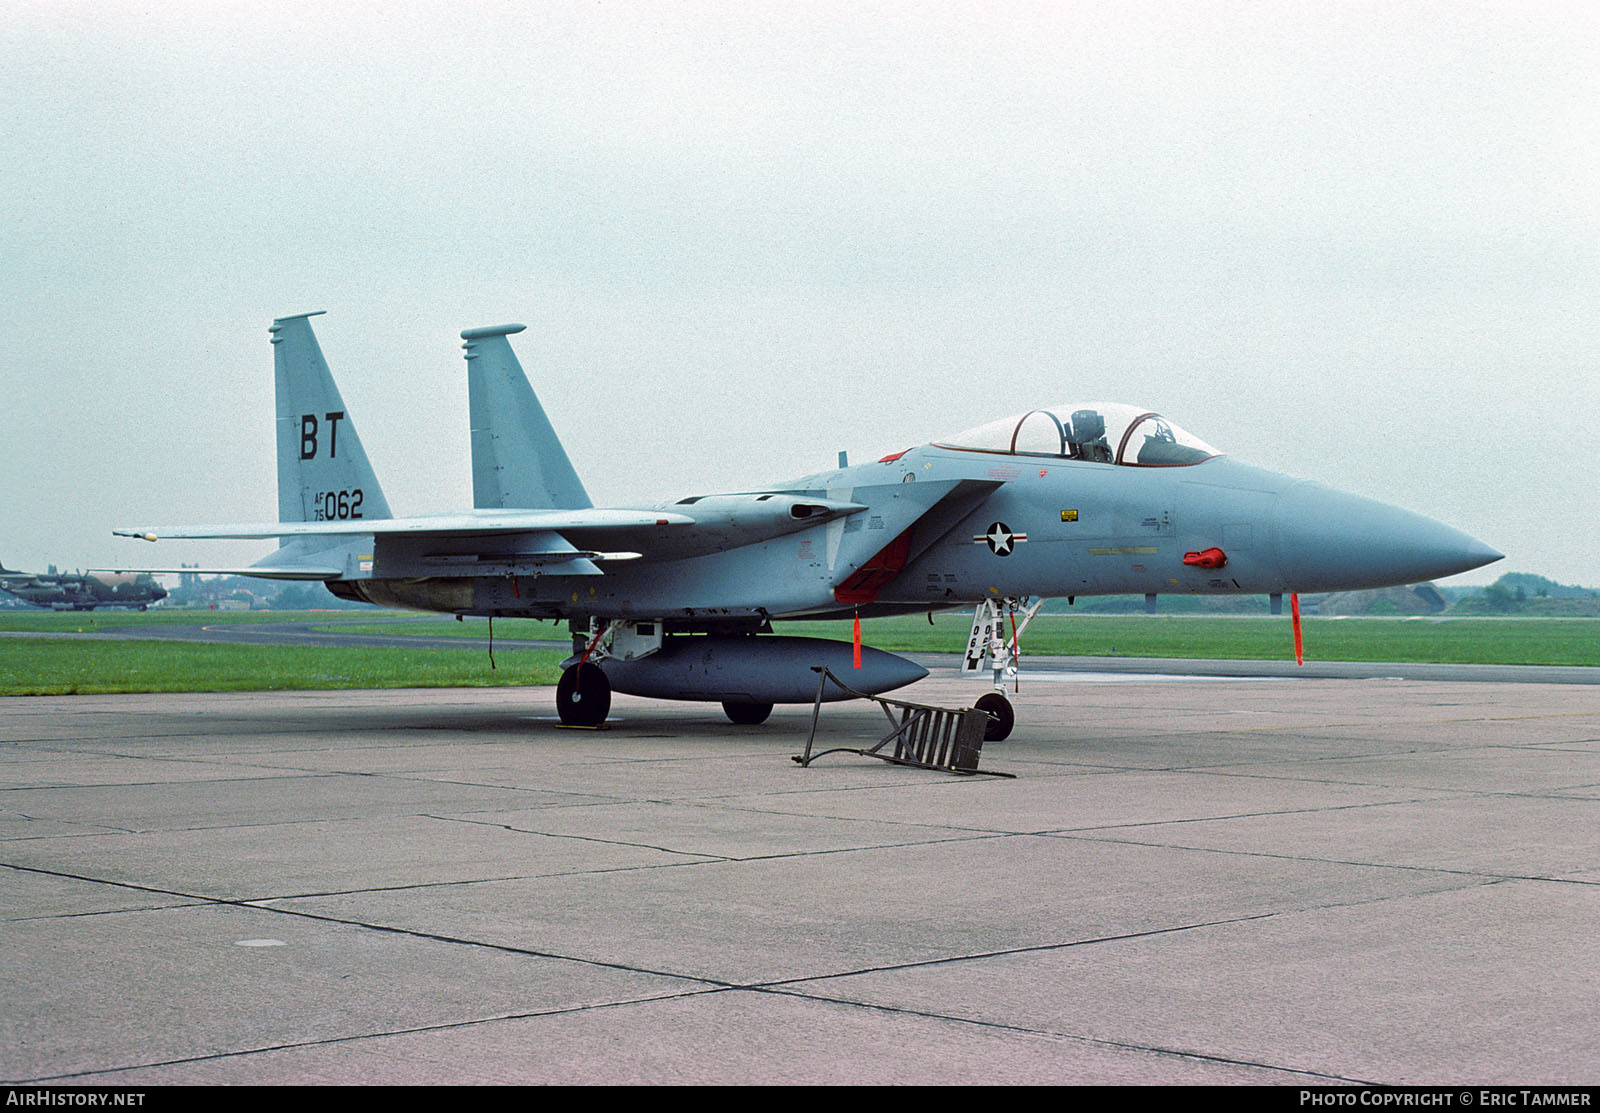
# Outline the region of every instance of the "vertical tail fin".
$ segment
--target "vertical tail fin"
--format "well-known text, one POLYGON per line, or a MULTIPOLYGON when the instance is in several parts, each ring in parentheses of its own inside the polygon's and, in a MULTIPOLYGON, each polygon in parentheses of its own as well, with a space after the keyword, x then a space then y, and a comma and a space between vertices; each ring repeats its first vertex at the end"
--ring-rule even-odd
POLYGON ((276 319, 269 330, 274 350, 279 508, 280 522, 391 518, 390 510, 309 323, 312 313, 276 319))
POLYGON ((582 509, 593 505, 506 338, 525 329, 521 324, 463 330, 468 370, 474 508, 582 509))

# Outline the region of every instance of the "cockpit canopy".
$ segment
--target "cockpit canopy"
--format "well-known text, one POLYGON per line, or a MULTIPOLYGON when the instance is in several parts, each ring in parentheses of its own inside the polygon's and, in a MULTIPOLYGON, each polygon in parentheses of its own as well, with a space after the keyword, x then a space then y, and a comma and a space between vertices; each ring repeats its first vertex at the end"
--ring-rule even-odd
POLYGON ((1051 457, 1132 466, 1182 466, 1198 463, 1219 454, 1215 449, 1154 412, 1123 404, 1086 403, 1055 406, 985 424, 938 443, 943 446, 1019 455, 1051 457))

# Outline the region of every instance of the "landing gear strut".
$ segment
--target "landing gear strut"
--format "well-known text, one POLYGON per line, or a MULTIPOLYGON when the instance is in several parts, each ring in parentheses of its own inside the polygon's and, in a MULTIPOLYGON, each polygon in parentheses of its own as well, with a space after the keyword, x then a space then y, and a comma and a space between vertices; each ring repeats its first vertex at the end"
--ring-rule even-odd
POLYGON ((611 701, 611 685, 605 674, 598 666, 586 662, 573 665, 564 670, 558 683, 556 699, 558 714, 563 725, 582 727, 598 727, 608 717, 611 701))
POLYGON ((993 742, 1006 740, 1014 726, 1015 712, 1005 693, 1006 677, 1017 677, 1020 663, 1020 636, 1044 603, 1044 599, 1034 600, 1005 598, 982 600, 976 608, 963 664, 963 673, 975 676, 981 674, 987 661, 993 672, 993 689, 975 701, 975 708, 986 712, 990 718, 983 740, 993 742), (1022 617, 1020 623, 1016 616, 1020 609, 1022 617))

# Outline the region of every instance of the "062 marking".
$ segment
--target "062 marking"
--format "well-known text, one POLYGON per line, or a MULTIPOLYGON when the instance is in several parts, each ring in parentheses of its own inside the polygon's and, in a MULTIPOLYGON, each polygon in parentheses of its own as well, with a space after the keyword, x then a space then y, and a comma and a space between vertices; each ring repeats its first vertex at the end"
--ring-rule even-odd
POLYGON ((356 489, 320 492, 313 495, 312 506, 312 520, 319 521, 362 519, 361 506, 364 498, 362 489, 356 489))

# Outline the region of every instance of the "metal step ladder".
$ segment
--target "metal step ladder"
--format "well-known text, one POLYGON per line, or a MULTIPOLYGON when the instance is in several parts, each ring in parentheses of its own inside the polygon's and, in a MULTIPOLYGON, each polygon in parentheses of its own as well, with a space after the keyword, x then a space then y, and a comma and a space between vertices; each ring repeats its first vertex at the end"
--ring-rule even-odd
POLYGON ((1015 778, 1013 774, 978 769, 985 731, 991 719, 987 712, 974 708, 944 708, 864 694, 849 687, 824 666, 812 666, 820 676, 810 731, 804 753, 791 758, 803 767, 828 754, 845 752, 874 758, 897 765, 941 771, 959 775, 981 775, 1015 778), (824 696, 830 683, 852 696, 874 702, 883 709, 892 730, 868 750, 840 747, 813 753, 813 747, 824 696), (893 753, 881 752, 893 742, 893 753))

